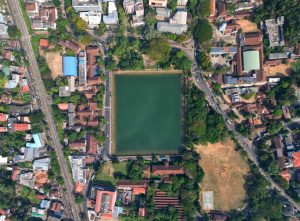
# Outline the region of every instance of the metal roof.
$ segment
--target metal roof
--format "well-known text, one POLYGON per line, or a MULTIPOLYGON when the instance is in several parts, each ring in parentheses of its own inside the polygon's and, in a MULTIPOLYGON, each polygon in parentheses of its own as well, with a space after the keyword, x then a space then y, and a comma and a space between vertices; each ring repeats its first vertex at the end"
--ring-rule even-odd
POLYGON ((243 71, 247 71, 246 72, 253 70, 259 70, 260 68, 260 62, 259 55, 259 51, 244 51, 243 54, 243 71))
POLYGON ((77 64, 77 58, 74 56, 63 56, 63 72, 64 76, 76 76, 78 75, 77 64))

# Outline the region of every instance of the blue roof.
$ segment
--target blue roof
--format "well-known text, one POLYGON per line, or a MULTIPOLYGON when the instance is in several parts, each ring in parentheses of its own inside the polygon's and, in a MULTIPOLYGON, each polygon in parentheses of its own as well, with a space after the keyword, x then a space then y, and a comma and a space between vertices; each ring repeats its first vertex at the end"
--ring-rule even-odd
POLYGON ((35 143, 26 143, 26 147, 31 148, 39 148, 44 146, 41 136, 41 134, 37 133, 38 134, 34 134, 32 135, 34 142, 35 143))
POLYGON ((77 63, 77 57, 73 56, 63 56, 63 72, 64 76, 78 76, 77 63))

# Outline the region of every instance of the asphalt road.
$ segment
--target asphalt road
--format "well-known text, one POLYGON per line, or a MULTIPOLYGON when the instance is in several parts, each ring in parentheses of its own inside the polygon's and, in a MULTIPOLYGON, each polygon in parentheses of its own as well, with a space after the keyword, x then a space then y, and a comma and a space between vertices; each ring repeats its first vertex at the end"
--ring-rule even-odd
POLYGON ((228 128, 234 135, 237 139, 238 142, 244 149, 247 153, 250 160, 257 165, 261 174, 270 182, 271 188, 275 188, 279 193, 283 197, 290 201, 299 212, 300 210, 300 204, 296 202, 288 195, 285 192, 280 186, 276 184, 270 176, 260 167, 255 151, 255 147, 253 144, 253 142, 236 131, 234 123, 229 118, 226 112, 226 108, 223 105, 223 101, 216 96, 213 92, 207 81, 202 77, 200 69, 196 61, 195 56, 195 52, 194 48, 184 48, 178 45, 174 42, 172 42, 171 45, 173 47, 182 49, 193 62, 192 73, 194 84, 201 90, 205 93, 206 99, 212 108, 220 114, 222 115, 228 128))
POLYGON ((65 205, 66 213, 71 215, 74 220, 80 220, 79 213, 79 208, 75 202, 73 194, 72 195, 73 185, 72 178, 68 170, 67 163, 64 158, 61 144, 58 136, 57 131, 56 125, 52 114, 51 107, 51 102, 48 98, 47 93, 44 87, 43 83, 35 56, 33 52, 29 34, 26 26, 18 0, 10 0, 7 1, 14 21, 20 30, 22 34, 21 43, 23 47, 26 52, 27 58, 30 64, 29 68, 31 72, 30 76, 33 85, 35 85, 36 91, 39 97, 42 112, 44 113, 46 122, 48 123, 49 129, 49 134, 52 139, 51 144, 54 149, 56 153, 57 159, 59 163, 61 171, 61 176, 63 177, 65 184, 65 192, 64 196, 66 200, 65 201, 65 205))

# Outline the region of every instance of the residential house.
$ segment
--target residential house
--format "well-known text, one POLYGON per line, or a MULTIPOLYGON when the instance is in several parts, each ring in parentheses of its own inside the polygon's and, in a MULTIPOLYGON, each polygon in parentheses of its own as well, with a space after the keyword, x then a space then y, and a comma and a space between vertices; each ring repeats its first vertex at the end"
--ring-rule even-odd
POLYGON ((34 173, 32 171, 22 170, 21 170, 18 176, 18 183, 22 185, 26 186, 32 189, 34 188, 34 173))
POLYGON ((138 182, 133 182, 129 180, 119 180, 117 183, 118 193, 118 197, 123 203, 123 204, 127 205, 134 201, 135 197, 139 195, 144 194, 144 196, 147 192, 148 185, 148 181, 146 180, 142 180, 138 182))
POLYGON ((175 34, 181 34, 187 31, 187 23, 186 25, 187 19, 187 11, 183 9, 177 9, 176 13, 174 15, 169 21, 170 22, 157 22, 157 30, 161 32, 167 32, 175 34))
POLYGON ((281 16, 274 19, 267 19, 263 21, 265 22, 261 22, 261 26, 263 30, 264 29, 268 35, 269 43, 270 47, 280 46, 284 46, 285 42, 284 41, 284 33, 283 29, 284 21, 284 16, 281 16))
POLYGON ((86 179, 87 173, 88 168, 86 167, 85 156, 69 156, 70 163, 72 171, 72 176, 74 181, 77 181, 81 183, 86 183, 86 179))
POLYGON ((61 40, 57 43, 61 46, 67 48, 71 50, 76 54, 80 51, 80 49, 79 44, 78 46, 75 42, 68 40, 61 40))
POLYGON ((72 5, 74 9, 78 12, 80 12, 101 11, 101 5, 100 0, 72 0, 72 5))
POLYGON ((7 127, 11 128, 12 131, 26 131, 31 130, 31 124, 27 123, 16 123, 12 124, 12 129, 10 125, 7 127))
POLYGON ((156 7, 167 7, 167 5, 168 1, 166 0, 149 0, 149 6, 156 7))
POLYGON ((103 22, 107 25, 114 25, 118 24, 118 14, 116 5, 114 1, 108 1, 108 13, 107 15, 103 15, 103 22))
POLYGON ((68 125, 69 127, 73 127, 75 123, 75 105, 73 103, 69 103, 68 106, 68 125))
POLYGON ((27 12, 29 14, 33 16, 30 18, 31 24, 32 29, 35 30, 45 30, 45 31, 49 29, 56 29, 56 20, 58 19, 58 15, 56 7, 52 6, 48 6, 44 7, 42 6, 37 9, 39 13, 34 15, 35 11, 33 5, 32 8, 33 9, 27 12))
POLYGON ((82 105, 84 104, 78 105, 77 109, 76 116, 78 119, 78 124, 81 126, 87 126, 94 127, 98 126, 99 122, 98 120, 99 112, 97 105, 97 103, 92 101, 89 101, 87 105, 82 105))
POLYGON ((84 139, 79 140, 71 143, 69 143, 68 147, 69 145, 70 150, 74 151, 75 150, 83 152, 86 152, 86 140, 84 139))
POLYGON ((39 170, 48 171, 50 168, 51 163, 51 159, 49 158, 44 158, 40 159, 34 160, 33 165, 33 170, 39 170))
POLYGON ((41 49, 44 50, 44 49, 48 49, 49 45, 48 39, 40 39, 40 40, 39 44, 41 49))
POLYGON ((39 6, 37 2, 35 1, 31 1, 33 2, 27 1, 29 2, 25 2, 25 6, 27 15, 29 18, 29 19, 33 19, 39 15, 39 6))
POLYGON ((79 15, 81 19, 85 21, 88 25, 89 28, 94 28, 98 27, 101 22, 101 17, 102 15, 100 11, 85 11, 83 12, 79 12, 79 15))
POLYGON ((86 150, 87 154, 96 155, 98 151, 98 142, 95 138, 95 137, 91 135, 87 135, 86 138, 86 150))
POLYGON ((159 21, 168 21, 169 17, 170 19, 171 13, 172 11, 170 9, 166 8, 155 8, 156 12, 156 19, 159 21))
POLYGON ((150 175, 160 176, 164 179, 166 180, 172 175, 180 175, 184 174, 184 170, 182 166, 174 165, 169 165, 169 161, 164 161, 164 165, 151 165, 153 166, 148 165, 145 167, 144 172, 144 177, 146 178, 150 178, 150 175))
MULTIPOLYGON (((87 80, 88 82, 91 81, 96 78, 100 80, 100 79, 101 78, 97 77, 98 73, 98 68, 97 58, 99 57, 100 53, 100 47, 94 46, 89 46, 86 48, 86 52, 87 76, 87 80)), ((89 83, 88 83, 89 85, 91 84, 89 83)))
POLYGON ((6 18, 5 18, 4 14, 0 13, 0 38, 9 38, 8 31, 8 27, 6 18))
POLYGON ((85 50, 81 50, 78 55, 78 85, 81 86, 85 87, 87 84, 87 55, 85 50))

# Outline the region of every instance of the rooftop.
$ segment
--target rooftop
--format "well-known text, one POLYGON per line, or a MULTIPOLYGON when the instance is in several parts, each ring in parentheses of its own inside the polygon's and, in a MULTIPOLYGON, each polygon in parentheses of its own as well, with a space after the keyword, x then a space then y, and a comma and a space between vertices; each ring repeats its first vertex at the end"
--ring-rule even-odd
POLYGON ((247 72, 253 70, 259 70, 260 68, 260 66, 259 51, 244 51, 243 54, 243 70, 247 72))
POLYGON ((64 76, 76 76, 78 75, 77 70, 77 57, 73 56, 63 56, 63 72, 64 76))

